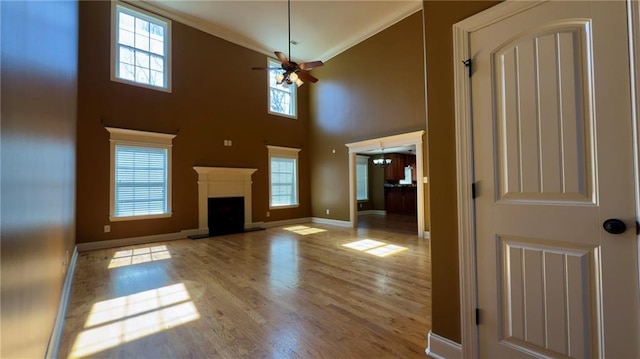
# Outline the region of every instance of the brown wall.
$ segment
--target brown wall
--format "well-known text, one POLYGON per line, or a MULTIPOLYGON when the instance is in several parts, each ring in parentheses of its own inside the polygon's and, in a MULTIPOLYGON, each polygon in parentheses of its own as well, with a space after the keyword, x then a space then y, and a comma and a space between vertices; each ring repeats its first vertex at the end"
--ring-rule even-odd
POLYGON ((308 83, 298 90, 298 120, 267 114, 266 72, 250 70, 254 66, 266 66, 266 56, 176 22, 172 22, 172 94, 110 81, 110 3, 100 2, 80 2, 80 14, 78 126, 78 194, 77 239, 82 242, 169 233, 198 228, 197 177, 192 166, 236 167, 257 168, 253 176, 253 222, 265 221, 268 208, 268 155, 266 144, 300 148, 299 161, 300 208, 271 210, 270 221, 310 216, 308 121, 308 83), (173 171, 172 218, 109 223, 109 136, 104 126, 177 134, 173 142, 173 171), (224 139, 233 140, 233 147, 223 147, 224 139), (103 233, 103 225, 111 224, 111 233, 103 233))
POLYGON ((460 303, 457 234, 455 129, 452 25, 470 16, 494 5, 498 1, 423 1, 425 31, 427 75, 428 129, 428 151, 431 217, 430 233, 431 237, 432 283, 432 329, 434 333, 460 343, 460 303))
POLYGON ((346 143, 425 129, 424 62, 423 57, 422 14, 418 12, 328 61, 324 67, 314 70, 314 75, 321 80, 311 88, 311 160, 312 216, 349 221, 348 154, 346 143), (330 209, 330 215, 326 215, 326 209, 330 209))
POLYGON ((1 127, 0 151, 1 155, 0 195, 1 199, 1 327, 0 358, 44 358, 52 330, 66 273, 67 254, 72 255, 75 242, 75 167, 78 3, 69 1, 53 2, 17 2, 1 1, 0 5, 1 19, 1 127))

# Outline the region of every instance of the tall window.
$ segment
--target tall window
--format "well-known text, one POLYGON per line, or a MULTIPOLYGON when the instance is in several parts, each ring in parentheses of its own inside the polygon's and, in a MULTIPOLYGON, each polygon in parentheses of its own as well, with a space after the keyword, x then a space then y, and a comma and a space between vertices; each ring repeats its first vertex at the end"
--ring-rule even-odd
POLYGON ((270 208, 279 208, 294 207, 299 205, 298 196, 298 153, 301 149, 273 146, 267 146, 269 154, 269 170, 270 208))
POLYGON ((368 163, 369 157, 365 156, 357 155, 356 166, 356 178, 357 196, 357 200, 368 200, 368 163))
MULTIPOLYGON (((296 100, 297 102, 296 89, 296 85, 277 84, 276 75, 280 74, 284 71, 278 70, 268 71, 269 83, 269 113, 295 118, 297 117, 296 100)), ((270 59, 268 59, 268 67, 281 67, 281 63, 270 59)))
POLYGON ((113 2, 112 18, 112 80, 135 84, 170 92, 170 21, 143 11, 118 2, 113 2))
POLYGON ((110 133, 111 152, 110 191, 110 221, 168 217, 171 217, 171 152, 173 135, 122 129, 112 128, 106 128, 110 133))

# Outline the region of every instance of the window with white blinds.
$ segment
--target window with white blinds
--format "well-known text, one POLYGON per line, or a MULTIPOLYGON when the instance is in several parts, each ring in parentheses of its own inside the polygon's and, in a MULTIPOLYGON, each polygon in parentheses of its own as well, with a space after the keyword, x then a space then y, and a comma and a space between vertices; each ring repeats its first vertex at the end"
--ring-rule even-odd
POLYGON ((298 204, 297 198, 296 163, 296 159, 288 158, 283 158, 271 157, 271 206, 288 206, 298 204))
POLYGON ((115 174, 115 217, 122 217, 167 214, 167 162, 168 150, 164 148, 145 147, 122 145, 116 145, 115 174))
POLYGON ((356 174, 357 200, 361 200, 364 201, 368 200, 368 163, 369 157, 365 156, 357 155, 356 166, 356 174))
POLYGON ((301 149, 273 146, 267 146, 269 151, 269 164, 270 208, 294 207, 299 205, 298 192, 298 153, 301 149))
POLYGON ((111 154, 110 219, 114 221, 167 217, 171 216, 171 152, 173 135, 115 128, 106 128, 110 132, 111 154))

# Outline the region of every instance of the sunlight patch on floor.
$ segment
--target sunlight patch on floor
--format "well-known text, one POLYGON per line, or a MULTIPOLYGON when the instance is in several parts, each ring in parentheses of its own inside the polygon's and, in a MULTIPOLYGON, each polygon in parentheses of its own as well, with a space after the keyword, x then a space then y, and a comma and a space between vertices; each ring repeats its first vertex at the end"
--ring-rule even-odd
POLYGON ((142 263, 167 259, 171 258, 170 253, 165 245, 157 246, 133 249, 127 250, 117 251, 114 255, 108 266, 109 269, 142 263))
POLYGON ((324 232, 326 232, 326 230, 322 229, 305 226, 297 226, 287 227, 283 229, 289 231, 302 235, 306 235, 319 233, 324 232))
POLYGON ((86 329, 79 334, 76 339, 69 357, 74 358, 85 357, 122 344, 129 342, 199 319, 200 316, 184 284, 181 283, 95 303, 85 324, 86 329))
POLYGON ((409 249, 405 247, 369 239, 364 239, 357 241, 344 244, 343 246, 370 254, 380 257, 384 257, 389 256, 409 249))
POLYGON ((343 246, 362 251, 370 250, 369 249, 381 246, 385 244, 384 242, 377 241, 369 239, 364 239, 362 240, 361 240, 345 244, 343 246))

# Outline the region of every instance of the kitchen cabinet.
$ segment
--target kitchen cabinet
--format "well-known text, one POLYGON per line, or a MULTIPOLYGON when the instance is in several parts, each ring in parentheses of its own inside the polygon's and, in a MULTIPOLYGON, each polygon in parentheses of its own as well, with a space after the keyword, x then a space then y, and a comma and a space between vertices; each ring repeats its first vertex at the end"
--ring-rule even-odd
POLYGON ((392 154, 394 153, 385 155, 385 157, 391 159, 391 163, 385 167, 385 181, 391 181, 396 182, 400 180, 405 178, 404 171, 404 167, 406 166, 406 162, 405 155, 401 154, 392 154))
POLYGON ((405 179, 405 167, 410 166, 412 167, 412 181, 416 181, 416 173, 415 169, 416 161, 416 156, 412 155, 398 154, 393 153, 385 155, 386 158, 389 158, 393 161, 389 165, 385 167, 385 180, 395 183, 401 180, 405 179))
POLYGON ((413 186, 395 186, 393 187, 385 187, 385 209, 388 214, 396 214, 413 215, 417 213, 417 189, 413 186))

